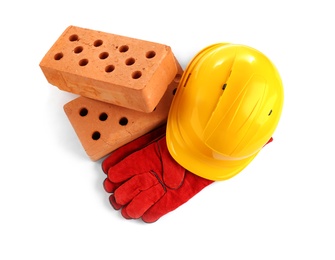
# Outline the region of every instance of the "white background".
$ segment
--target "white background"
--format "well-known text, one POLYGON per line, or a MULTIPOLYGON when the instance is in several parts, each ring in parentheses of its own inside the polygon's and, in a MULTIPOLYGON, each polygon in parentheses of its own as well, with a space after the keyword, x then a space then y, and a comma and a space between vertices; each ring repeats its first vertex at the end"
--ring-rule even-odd
POLYGON ((2 1, 0 5, 1 33, 0 49, 1 85, 0 120, 1 154, 0 175, 0 259, 231 259, 335 259, 335 219, 334 114, 335 110, 334 91, 335 48, 334 33, 335 18, 332 1, 265 1, 259 0, 207 1, 35 1, 2 1), (210 185, 181 207, 151 225, 137 220, 126 220, 109 205, 108 198, 102 187, 104 176, 101 170, 101 161, 92 162, 85 153, 63 110, 63 105, 74 98, 73 94, 63 92, 47 83, 38 63, 68 25, 73 25, 170 45, 183 68, 201 48, 216 42, 231 42, 249 45, 263 52, 275 63, 283 79, 285 91, 284 110, 272 144, 266 147, 244 171, 232 179, 210 185))

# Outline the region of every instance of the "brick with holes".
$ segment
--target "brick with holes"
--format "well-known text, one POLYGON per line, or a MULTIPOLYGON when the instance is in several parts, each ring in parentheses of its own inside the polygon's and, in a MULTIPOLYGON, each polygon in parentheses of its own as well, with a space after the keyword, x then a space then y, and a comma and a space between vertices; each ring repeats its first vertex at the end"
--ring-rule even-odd
POLYGON ((167 90, 158 104, 152 113, 146 113, 130 109, 85 97, 80 96, 64 105, 64 110, 78 137, 85 151, 91 160, 95 161, 100 159, 125 144, 166 123, 169 109, 176 89, 183 71, 178 63, 178 72, 175 77, 168 86, 167 90))
POLYGON ((167 87, 174 78, 178 70, 175 57, 169 46, 157 43, 123 36, 74 26, 69 26, 62 34, 45 55, 39 64, 48 82, 62 90, 109 103, 147 113, 152 112, 157 105, 167 89, 167 87))

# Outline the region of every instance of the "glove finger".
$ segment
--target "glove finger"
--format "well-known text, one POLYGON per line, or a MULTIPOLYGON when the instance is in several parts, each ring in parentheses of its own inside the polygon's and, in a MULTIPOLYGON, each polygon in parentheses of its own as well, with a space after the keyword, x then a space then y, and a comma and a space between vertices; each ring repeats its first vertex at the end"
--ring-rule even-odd
POLYGON ((122 216, 126 219, 133 219, 128 215, 127 211, 127 208, 125 207, 123 207, 121 211, 122 216))
POLYGON ((115 201, 115 197, 113 194, 109 196, 109 201, 111 205, 115 210, 118 210, 123 206, 119 204, 115 201))
POLYGON ((108 178, 106 178, 103 183, 104 190, 108 193, 112 193, 123 183, 115 183, 111 182, 108 178))
POLYGON ((170 191, 156 203, 150 208, 142 215, 142 220, 147 223, 151 223, 155 222, 160 218, 178 207, 182 204, 183 204, 178 197, 178 193, 174 190, 175 191, 170 191))
POLYGON ((210 184, 214 182, 214 181, 202 178, 190 172, 186 171, 185 179, 183 185, 179 189, 175 190, 169 190, 164 197, 156 203, 149 209, 143 214, 142 219, 144 222, 151 223, 156 221, 163 216, 179 207, 193 197, 198 193, 204 188, 210 184))
POLYGON ((177 189, 182 185, 185 175, 185 169, 173 159, 168 150, 166 142, 166 137, 162 137, 158 142, 158 145, 162 161, 163 169, 163 180, 165 185, 172 189, 177 189))
POLYGON ((135 197, 133 199, 128 205, 124 207, 128 217, 135 219, 139 218, 153 205, 165 194, 165 191, 160 183, 157 183, 157 184, 148 189, 141 192, 135 197))
POLYGON ((145 173, 140 174, 133 177, 124 183, 118 188, 114 191, 115 200, 118 204, 125 205, 129 203, 134 197, 138 195, 141 191, 146 190, 158 183, 158 181, 156 177, 150 173, 149 172, 145 172, 145 173))

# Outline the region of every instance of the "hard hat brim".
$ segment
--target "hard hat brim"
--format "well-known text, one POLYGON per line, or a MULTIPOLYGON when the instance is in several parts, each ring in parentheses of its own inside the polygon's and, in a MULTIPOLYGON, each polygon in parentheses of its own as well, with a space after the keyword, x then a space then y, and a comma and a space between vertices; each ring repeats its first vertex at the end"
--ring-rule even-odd
POLYGON ((183 136, 176 124, 176 122, 173 115, 176 111, 170 111, 169 123, 167 124, 166 135, 167 147, 172 157, 182 166, 187 170, 203 178, 215 181, 227 180, 242 171, 256 156, 258 152, 249 157, 239 160, 219 160, 211 154, 201 153, 195 143, 188 140, 187 139, 188 134, 183 136))

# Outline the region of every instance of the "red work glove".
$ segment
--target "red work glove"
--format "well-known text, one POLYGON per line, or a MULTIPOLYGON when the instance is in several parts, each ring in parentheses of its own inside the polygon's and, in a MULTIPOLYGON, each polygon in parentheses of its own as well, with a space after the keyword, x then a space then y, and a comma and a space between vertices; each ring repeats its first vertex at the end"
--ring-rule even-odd
MULTIPOLYGON (((121 147, 116 150, 102 162, 102 168, 103 172, 107 175, 108 173, 108 169, 116 164, 126 157, 134 152, 143 148, 148 145, 152 142, 160 138, 165 135, 166 129, 166 125, 163 125, 140 137, 132 141, 121 147)), ((116 184, 109 181, 107 177, 104 181, 103 185, 105 189, 108 193, 113 193, 113 192, 119 184, 116 184)))
POLYGON ((161 135, 154 131, 120 148, 110 155, 103 163, 103 169, 107 176, 104 185, 105 190, 110 193, 110 201, 113 207, 117 210, 122 208, 121 212, 123 217, 127 219, 133 219, 142 218, 143 222, 151 223, 156 221, 165 214, 174 210, 186 202, 204 188, 214 182, 198 176, 186 170, 175 161, 169 153, 166 145, 165 132, 161 135), (150 143, 146 146, 145 147, 145 143, 150 143))

